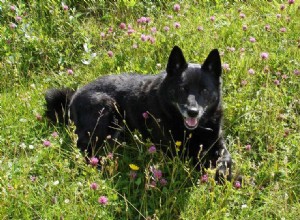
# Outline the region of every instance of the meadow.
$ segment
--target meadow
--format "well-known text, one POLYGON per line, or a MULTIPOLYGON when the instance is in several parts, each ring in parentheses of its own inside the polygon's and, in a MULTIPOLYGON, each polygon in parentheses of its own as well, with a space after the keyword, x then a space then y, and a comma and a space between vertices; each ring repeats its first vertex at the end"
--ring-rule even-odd
MULTIPOLYGON (((98 0, 32 1, 22 0, 0 0, 0 205, 0 219, 7 219, 212 219, 298 219, 300 207, 300 5, 298 0, 241 1, 227 0, 162 1, 158 0, 151 1, 121 0, 112 1, 98 0), (84 157, 76 147, 76 137, 73 126, 67 127, 51 125, 44 116, 44 93, 49 88, 73 87, 77 88, 103 75, 112 73, 133 72, 154 74, 164 71, 170 51, 175 44, 181 47, 188 61, 202 63, 211 49, 218 48, 221 54, 223 69, 224 128, 226 144, 233 157, 233 171, 235 176, 242 175, 243 181, 234 180, 218 186, 214 180, 214 169, 207 169, 203 174, 194 170, 190 162, 179 157, 169 158, 148 140, 144 140, 137 131, 132 131, 132 141, 125 143, 117 142, 114 146, 105 145, 97 157, 86 164, 84 157)), ((174 143, 181 150, 185 146, 174 143)))

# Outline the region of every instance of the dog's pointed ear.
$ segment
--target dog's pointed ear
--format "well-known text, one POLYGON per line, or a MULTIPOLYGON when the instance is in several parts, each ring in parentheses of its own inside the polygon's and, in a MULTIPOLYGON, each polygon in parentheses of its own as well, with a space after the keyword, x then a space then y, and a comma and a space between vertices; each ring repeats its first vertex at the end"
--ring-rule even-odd
POLYGON ((185 59, 182 51, 178 46, 174 46, 170 54, 166 70, 168 76, 172 76, 183 73, 181 72, 186 69, 188 64, 187 63, 185 59))
POLYGON ((221 61, 220 55, 217 49, 213 49, 209 54, 205 61, 204 62, 201 68, 202 70, 214 73, 216 76, 220 77, 222 72, 221 61))

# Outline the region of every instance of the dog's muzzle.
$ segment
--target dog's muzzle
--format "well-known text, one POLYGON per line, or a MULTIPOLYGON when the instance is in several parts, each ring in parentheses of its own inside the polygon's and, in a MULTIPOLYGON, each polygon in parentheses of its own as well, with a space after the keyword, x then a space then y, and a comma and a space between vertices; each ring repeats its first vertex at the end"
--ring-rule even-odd
POLYGON ((200 120, 204 113, 204 109, 203 108, 193 107, 185 107, 187 106, 177 104, 179 110, 182 115, 184 120, 184 124, 187 129, 192 130, 196 129, 198 127, 199 123, 200 120))
POLYGON ((200 119, 202 116, 204 112, 202 108, 192 107, 188 108, 187 108, 185 112, 184 110, 184 114, 182 114, 184 118, 184 124, 187 129, 192 130, 196 129, 198 127, 200 119))

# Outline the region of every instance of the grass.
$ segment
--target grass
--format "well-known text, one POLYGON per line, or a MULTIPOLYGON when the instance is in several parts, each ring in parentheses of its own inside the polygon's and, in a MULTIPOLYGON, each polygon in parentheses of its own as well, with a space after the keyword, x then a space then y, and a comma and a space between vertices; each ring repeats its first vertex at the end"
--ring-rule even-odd
POLYGON ((1 0, 0 5, 0 191, 1 200, 0 215, 2 219, 200 219, 297 219, 300 206, 300 128, 300 54, 299 21, 300 6, 298 0, 291 4, 286 1, 249 1, 245 2, 225 0, 207 1, 137 1, 133 0, 103 1, 90 0, 82 1, 11 1, 1 0), (228 182, 224 186, 216 185, 213 180, 213 170, 208 170, 208 181, 201 181, 201 174, 194 171, 189 163, 177 157, 171 159, 158 150, 149 154, 150 140, 144 140, 134 131, 131 143, 118 143, 113 146, 106 145, 101 153, 101 169, 86 164, 76 145, 74 127, 65 128, 50 125, 43 116, 45 102, 43 96, 46 89, 53 87, 79 87, 100 76, 110 73, 133 72, 154 74, 163 70, 171 49, 175 45, 180 45, 189 61, 201 63, 212 48, 218 48, 222 54, 223 70, 223 96, 225 111, 224 129, 227 145, 234 159, 234 173, 244 175, 244 181, 241 188, 237 188, 234 182, 228 182), (162 177, 166 182, 153 183, 158 171, 162 171, 162 177), (150 23, 137 23, 140 17, 150 17, 150 23), (98 200, 102 195, 108 198, 107 204, 101 204, 98 200), (130 169, 129 164, 135 164, 140 168, 135 171, 130 169), (180 4, 180 9, 177 13, 173 8, 176 3, 180 4), (268 59, 260 58, 263 52, 268 53, 268 59), (143 41, 141 35, 151 36, 149 40, 143 41), (118 27, 123 21, 126 25, 125 30, 118 27), (180 24, 179 28, 174 27, 175 22, 180 24), (135 31, 128 35, 130 27, 135 31), (45 141, 49 141, 50 146, 45 146, 45 141))

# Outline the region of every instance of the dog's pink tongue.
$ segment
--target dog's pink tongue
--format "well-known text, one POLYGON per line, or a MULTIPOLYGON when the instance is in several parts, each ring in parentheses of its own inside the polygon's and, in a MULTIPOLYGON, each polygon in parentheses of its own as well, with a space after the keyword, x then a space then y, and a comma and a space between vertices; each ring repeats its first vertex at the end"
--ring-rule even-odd
POLYGON ((197 124, 198 123, 197 118, 186 118, 185 120, 186 124, 190 127, 195 127, 197 124))

